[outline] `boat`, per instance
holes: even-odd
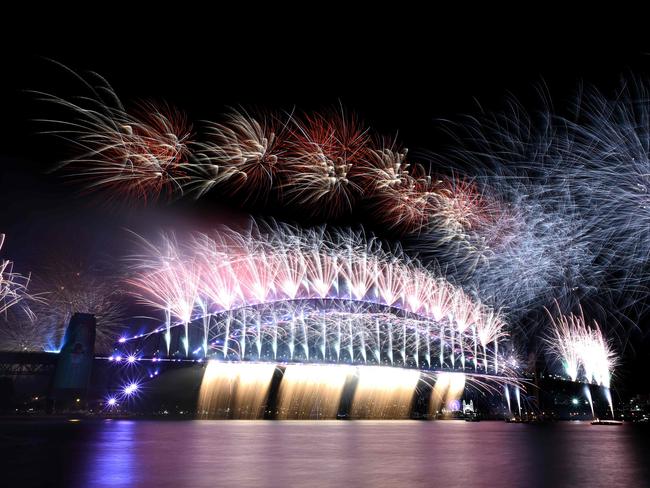
[[[623,423],[622,421],[612,420],[603,420],[597,419],[593,421],[592,420],[591,425],[622,425]]]

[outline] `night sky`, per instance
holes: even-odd
[[[16,261],[16,269],[35,271],[55,253],[79,254],[84,259],[110,259],[131,249],[127,228],[147,234],[163,226],[180,231],[244,218],[245,213],[216,200],[153,205],[145,210],[104,202],[100,194],[85,195],[78,184],[67,180],[62,173],[49,171],[70,154],[70,146],[37,132],[42,129],[34,119],[51,116],[51,107],[36,102],[28,89],[68,95],[81,88],[72,77],[47,59],[54,59],[80,73],[92,69],[106,78],[123,100],[163,99],[186,111],[192,121],[218,119],[229,107],[238,106],[291,110],[295,106],[306,110],[342,105],[359,113],[372,128],[387,134],[397,134],[411,153],[442,152],[448,141],[440,129],[439,119],[459,120],[461,115],[502,109],[511,95],[533,109],[539,102],[538,90],[548,91],[557,107],[570,100],[583,81],[607,89],[617,86],[623,74],[650,75],[650,42],[637,43],[625,38],[615,42],[597,33],[590,38],[576,32],[557,36],[552,44],[541,38],[553,29],[532,30],[529,37],[496,36],[488,25],[469,42],[462,29],[448,35],[424,33],[409,36],[396,31],[378,41],[375,35],[352,31],[345,22],[339,26],[342,34],[284,31],[277,25],[264,30],[252,25],[243,33],[223,27],[237,20],[223,18],[213,29],[195,38],[173,38],[173,25],[169,27],[170,37],[143,33],[136,37],[127,21],[113,27],[66,32],[66,39],[50,33],[30,46],[10,44],[3,56],[0,95],[2,138],[0,149],[0,231],[8,234],[3,254]],[[626,362],[620,372],[629,391],[648,391],[647,362],[650,341],[637,334],[632,336]],[[277,214],[278,218],[292,217],[290,209]],[[245,35],[247,42],[239,42],[237,36]],[[263,212],[275,214],[273,207]]]

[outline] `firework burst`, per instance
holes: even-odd
[[[197,190],[199,196],[216,186],[220,186],[228,193],[240,195],[244,201],[265,200],[271,191],[278,188],[281,163],[287,152],[286,143],[287,130],[286,125],[279,117],[266,115],[254,116],[245,111],[232,111],[223,123],[207,123],[207,131],[208,141],[204,143],[196,143],[198,163],[193,167],[194,175],[189,181],[188,187]]]
[[[305,114],[298,118],[294,118],[290,137],[288,142],[289,152],[283,171],[283,188],[288,201],[297,202],[311,209],[314,213],[335,216],[351,212],[363,190],[354,176],[368,158],[370,138],[368,130],[361,125],[355,116],[347,114],[342,110],[326,114]]]
[[[422,166],[416,165],[411,167],[408,171],[404,170],[391,179],[383,178],[377,178],[373,191],[369,196],[367,205],[375,219],[402,234],[407,234],[419,231],[430,221],[436,209],[436,201],[438,197],[437,189],[440,182],[427,175]],[[403,155],[395,154],[388,156],[393,159],[403,157]]]
[[[105,189],[108,195],[141,201],[191,193],[199,198],[214,189],[221,194],[237,196],[240,202],[266,201],[271,195],[275,202],[287,207],[298,204],[303,214],[328,218],[349,215],[360,205],[369,211],[379,223],[404,235],[421,230],[442,207],[435,201],[441,197],[438,187],[440,182],[428,175],[421,166],[406,163],[406,153],[395,142],[374,134],[353,114],[342,109],[282,116],[233,110],[222,122],[205,124],[205,141],[194,142],[192,128],[184,115],[167,104],[141,103],[130,109],[126,108],[107,81],[92,72],[87,80],[75,74],[90,92],[89,96],[68,99],[36,91],[43,100],[54,104],[74,117],[68,121],[45,119],[41,121],[53,126],[48,132],[73,143],[81,154],[63,163],[73,177],[86,181],[88,190]]]
[[[126,109],[110,85],[98,75],[91,73],[88,81],[79,77],[90,92],[89,96],[67,99],[49,94],[37,92],[42,100],[53,104],[74,115],[69,121],[45,119],[40,121],[52,127],[47,133],[56,135],[72,143],[79,149],[81,154],[63,164],[71,169],[71,176],[86,181],[89,189],[106,189],[109,195],[116,194],[133,201],[144,201],[166,195],[172,195],[174,191],[181,189],[181,183],[186,177],[188,145],[192,135],[192,129],[184,115],[167,104],[158,104],[151,102],[141,102],[130,110]]]
[[[443,160],[454,161],[453,178],[443,179],[445,190],[440,193],[439,207],[441,211],[433,217],[425,230],[409,242],[409,248],[416,250],[425,261],[436,261],[447,270],[448,275],[469,292],[496,307],[502,307],[512,324],[525,323],[521,331],[530,336],[546,323],[542,309],[557,301],[564,311],[570,311],[577,303],[599,295],[610,300],[611,284],[607,278],[617,271],[608,266],[611,262],[607,234],[594,215],[586,214],[578,203],[579,196],[573,191],[566,177],[553,177],[549,171],[552,166],[569,159],[563,154],[561,130],[553,125],[548,115],[533,120],[515,105],[512,113],[471,119],[451,130],[457,134],[459,147]]]

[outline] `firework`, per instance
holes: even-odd
[[[289,152],[283,168],[283,190],[289,202],[298,202],[316,213],[328,216],[337,216],[343,213],[350,213],[363,190],[354,176],[367,159],[370,141],[368,129],[363,127],[353,115],[349,115],[342,110],[326,114],[305,114],[299,118],[294,118],[290,137],[288,142]]]
[[[512,114],[504,114],[469,120],[457,129],[460,147],[444,160],[454,161],[453,178],[444,179],[438,205],[440,209],[416,238],[409,239],[406,247],[416,251],[425,262],[435,261],[446,270],[449,277],[468,291],[493,307],[502,308],[512,324],[523,324],[518,332],[530,337],[547,323],[542,309],[557,301],[563,311],[571,311],[576,304],[600,293],[609,301],[611,289],[606,277],[615,270],[611,269],[606,236],[593,216],[584,213],[565,179],[550,177],[549,168],[563,159],[560,149],[560,130],[550,126],[549,117],[540,117],[541,124],[536,124],[515,108]]]
[[[275,223],[260,225],[253,223],[245,232],[223,227],[212,235],[196,234],[181,245],[171,236],[163,236],[163,246],[145,241],[145,253],[133,258],[135,277],[129,280],[140,300],[174,318],[174,323],[185,324],[185,353],[189,351],[188,323],[209,314],[204,341],[219,344],[222,357],[246,358],[250,352],[257,358],[301,357],[306,360],[315,355],[322,361],[394,363],[433,366],[435,358],[445,356],[440,366],[456,367],[454,349],[466,349],[459,356],[474,356],[476,349],[473,345],[478,333],[483,349],[484,369],[488,368],[488,355],[497,352],[487,346],[505,337],[505,324],[498,314],[451,285],[396,249],[388,249],[375,239],[354,231],[330,231],[324,228],[302,229]],[[172,320],[167,320],[167,346]]]
[[[174,236],[164,236],[162,245],[158,247],[147,243],[151,254],[138,264],[137,269],[143,276],[129,281],[134,287],[137,295],[148,305],[165,311],[167,330],[166,336],[168,352],[170,345],[170,332],[172,316],[184,324],[185,330],[184,346],[186,354],[189,353],[188,325],[192,318],[192,312],[199,298],[200,270],[196,261],[187,259],[183,257],[176,243]]]
[[[547,177],[563,184],[572,195],[576,206],[585,219],[592,223],[594,246],[598,247],[608,271],[608,286],[615,298],[624,297],[619,306],[626,307],[637,304],[635,298],[646,296],[647,284],[647,265],[650,252],[648,245],[650,237],[650,107],[648,103],[649,90],[646,82],[631,79],[626,81],[623,88],[611,98],[594,89],[586,89],[576,102],[574,109],[567,117],[556,116],[555,125],[566,126],[565,132],[556,140],[557,151],[561,156],[544,167]]]
[[[436,201],[439,195],[437,189],[440,182],[427,175],[421,166],[416,165],[407,170],[400,171],[393,179],[378,177],[371,187],[367,205],[372,215],[379,221],[402,234],[412,233],[421,230],[433,217],[437,209]],[[384,154],[380,161],[385,161],[386,157],[393,160],[396,167],[403,154]],[[377,177],[377,172],[369,172]],[[381,171],[385,174],[385,169]]]
[[[99,268],[91,268],[81,263],[74,265],[67,263],[52,265],[35,279],[35,289],[42,290],[48,301],[47,306],[38,305],[34,310],[38,323],[45,327],[52,328],[56,331],[49,342],[60,344],[69,321],[74,313],[89,313],[95,315],[96,323],[95,351],[108,351],[117,336],[124,330],[126,318],[124,298],[118,286],[119,279],[108,270]]]
[[[23,313],[15,313],[12,309],[0,319],[0,350],[7,351],[22,351],[26,352],[39,351],[49,351],[58,349],[58,342],[50,339],[57,336],[58,331],[48,323],[39,322],[35,315],[28,316]]]
[[[424,259],[437,259],[459,283],[486,302],[506,309],[512,321],[556,303],[564,314],[575,311],[579,302],[593,315],[619,327],[634,323],[626,319],[625,313],[633,317],[643,312],[643,300],[647,295],[648,232],[649,222],[648,204],[650,164],[650,114],[647,83],[629,78],[622,89],[610,97],[594,88],[584,88],[573,105],[563,112],[553,111],[546,102],[540,111],[529,114],[514,102],[507,113],[488,115],[470,120],[453,130],[458,136],[458,147],[446,160],[460,161],[466,175],[478,184],[482,197],[498,202],[496,206],[488,206],[490,219],[481,219],[481,226],[454,226],[454,221],[444,223],[441,229],[436,218],[414,245]],[[446,229],[459,229],[460,240],[444,239]],[[475,201],[461,213],[466,216],[483,207]],[[538,328],[527,326],[529,336]],[[497,242],[490,242],[490,236],[499,236]],[[541,323],[545,315],[538,314]]]
[[[214,189],[225,195],[237,195],[239,202],[248,203],[273,197],[276,202],[285,206],[299,205],[306,216],[338,217],[352,213],[359,204],[370,211],[377,221],[400,233],[418,232],[442,208],[437,203],[439,181],[428,174],[419,165],[406,162],[406,149],[401,149],[397,143],[373,133],[354,115],[342,109],[282,116],[261,113],[252,114],[244,110],[233,111],[221,122],[204,124],[205,141],[193,141],[193,131],[185,116],[167,104],[139,103],[132,109],[127,109],[109,84],[98,75],[91,73],[87,80],[77,75],[89,91],[90,95],[68,99],[36,91],[42,100],[53,103],[72,115],[71,121],[44,119],[52,128],[48,132],[73,143],[81,153],[63,164],[73,177],[86,181],[88,190],[107,189],[107,194],[138,201],[178,195],[188,192],[200,197]]]
[[[105,270],[92,269],[82,264],[73,265],[61,262],[45,267],[39,275],[33,278],[30,286],[40,300],[33,301],[30,308],[32,313],[27,317],[16,314],[11,315],[2,327],[3,344],[13,350],[40,351],[59,350],[66,329],[73,313],[91,313],[96,317],[96,325],[95,350],[101,352],[110,350],[115,341],[115,337],[125,328],[126,317],[122,295],[117,284],[118,280]]]
[[[434,373],[409,369],[377,366],[330,364],[292,364],[282,365],[272,362],[227,362],[211,359],[206,367],[199,395],[198,411],[202,418],[255,419],[269,418],[286,419],[334,419],[342,414],[351,418],[390,419],[403,419],[411,417],[414,396],[422,396],[427,390],[419,391],[420,384],[434,385],[430,405],[430,413],[435,416],[440,405],[443,401],[447,404],[458,401],[466,387],[480,391],[500,389],[506,384],[515,389],[520,384],[512,379],[487,380],[476,375],[461,373]],[[271,383],[279,380],[279,389],[272,388]],[[348,400],[344,397],[350,392],[354,392]]]
[[[398,143],[377,137],[344,110],[288,117],[284,120],[276,116],[234,111],[221,123],[207,124],[207,142],[189,144],[190,130],[186,120],[164,108],[149,106],[144,110],[127,112],[110,87],[103,80],[94,97],[74,103],[53,97],[45,97],[77,112],[80,117],[61,133],[85,149],[77,159],[79,173],[94,180],[90,186],[111,186],[136,198],[155,197],[165,192],[193,190],[200,196],[215,187],[244,201],[267,198],[271,193],[280,204],[299,204],[305,213],[339,217],[360,205],[379,223],[401,235],[419,234],[414,248],[425,260],[437,260],[460,284],[494,307],[505,307],[515,320],[532,308],[542,306],[560,294],[570,295],[576,285],[592,291],[599,284],[582,278],[603,275],[597,270],[590,274],[602,248],[588,237],[594,226],[576,212],[573,197],[530,178],[514,178],[516,171],[503,171],[506,161],[495,153],[524,159],[538,143],[526,140],[516,141],[514,134],[500,134],[510,151],[503,151],[496,141],[480,153],[492,159],[474,176],[433,177],[417,164],[410,164]],[[539,150],[534,155],[539,159],[549,159]]]
[[[69,121],[45,119],[40,121],[52,127],[46,133],[54,134],[74,144],[80,152],[79,156],[62,164],[70,168],[72,176],[86,181],[89,189],[107,189],[109,195],[118,194],[134,201],[144,201],[157,198],[162,195],[170,195],[181,188],[181,183],[186,176],[188,145],[192,135],[192,129],[184,115],[167,104],[141,102],[130,110],[126,109],[110,85],[98,75],[91,73],[88,81],[80,78],[91,94],[71,100],[38,92],[42,100],[55,104],[74,116]]]
[[[580,376],[584,381],[596,383],[609,389],[611,380],[612,372],[617,363],[616,355],[610,343],[605,339],[601,328],[596,321],[588,325],[583,315],[568,314],[555,318],[551,317],[553,322],[552,333],[546,337],[549,352],[562,363],[566,374],[575,382]]]
[[[502,311],[516,330],[529,338],[547,322],[542,309],[556,302],[563,313],[575,311],[578,303],[589,304],[590,313],[610,318],[631,309],[646,295],[648,261],[650,113],[646,88],[638,82],[610,99],[595,90],[586,90],[569,113],[557,114],[547,107],[530,115],[514,102],[507,113],[468,118],[449,132],[457,138],[457,147],[425,167],[407,159],[407,150],[396,141],[380,136],[343,109],[279,116],[261,112],[233,111],[218,123],[206,123],[204,141],[194,143],[189,122],[164,104],[127,111],[108,84],[98,76],[91,95],[73,102],[45,94],[44,98],[72,111],[75,120],[58,125],[54,132],[73,141],[83,151],[69,166],[91,181],[91,187],[111,187],[115,192],[142,199],[192,190],[198,197],[214,189],[243,203],[268,200],[305,216],[342,217],[361,210],[376,224],[402,238],[405,248],[422,261],[415,262],[399,250],[393,257],[370,239],[283,228],[287,239],[255,230],[245,239],[233,232],[192,238],[192,244],[168,245],[178,258],[159,256],[141,269],[159,296],[146,293],[147,280],[137,283],[145,302],[167,312],[167,335],[174,320],[186,323],[202,308],[204,315],[270,301],[339,298],[344,293],[350,300],[373,300],[430,318],[454,316],[450,330],[470,335],[477,351],[493,341],[490,321],[485,319],[487,309]],[[450,285],[431,286],[425,267],[444,270]],[[453,337],[450,347],[461,345],[466,338]],[[471,300],[454,295],[460,288]],[[476,324],[466,317],[480,317]]]
[[[277,190],[279,185],[279,172],[283,161],[287,154],[286,142],[287,130],[287,122],[281,121],[279,117],[266,115],[253,116],[245,111],[232,111],[223,123],[208,123],[206,129],[208,141],[196,144],[197,164],[193,167],[194,174],[187,186],[198,191],[199,196],[216,186],[220,186],[228,193],[240,195],[244,201],[265,200],[272,189]]]
[[[23,275],[13,271],[13,262],[9,260],[0,259],[0,314],[4,313],[12,307],[21,302],[25,302],[26,299],[37,300],[37,295],[29,295],[27,289],[30,282],[30,275]],[[0,233],[0,249],[1,251],[4,243],[5,235]],[[31,312],[28,306],[23,306],[23,311],[30,316]]]

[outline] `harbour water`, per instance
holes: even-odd
[[[338,487],[523,487],[650,487],[650,428],[641,425],[595,426],[580,422],[567,422],[545,425],[508,424],[500,422],[429,421],[198,421],[33,419],[29,420],[0,420],[0,455],[9,487],[149,487]]]

